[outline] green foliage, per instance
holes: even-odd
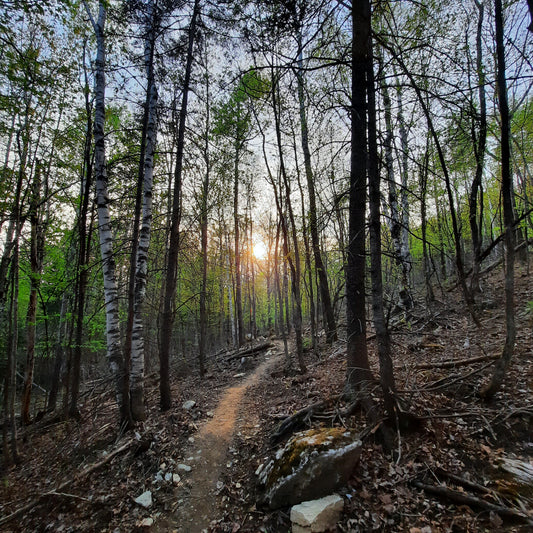
[[[234,90],[229,96],[226,102],[214,107],[213,113],[214,119],[213,131],[214,135],[227,136],[234,138],[239,142],[246,136],[251,128],[252,122],[252,115],[247,105],[252,101],[262,99],[267,95],[270,89],[270,85],[269,81],[264,79],[256,70],[252,69],[243,74]]]

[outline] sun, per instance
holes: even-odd
[[[266,246],[262,241],[259,241],[253,244],[253,254],[255,258],[259,260],[263,260],[267,257],[268,253],[268,250]]]

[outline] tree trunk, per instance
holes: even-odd
[[[481,291],[479,278],[481,265],[482,231],[483,210],[482,181],[485,157],[487,133],[487,119],[485,81],[485,77],[482,58],[482,36],[484,12],[484,1],[475,0],[479,13],[476,38],[476,68],[478,76],[479,116],[479,128],[476,141],[475,134],[473,141],[476,164],[475,175],[471,187],[469,197],[469,220],[472,243],[473,262],[470,288],[473,298]],[[478,196],[480,196],[479,207],[480,212],[478,221]]]
[[[239,177],[240,147],[240,140],[237,136],[235,144],[234,179],[233,213],[234,219],[234,253],[235,275],[235,302],[236,312],[237,338],[239,347],[244,344],[244,325],[242,301],[242,288],[241,265],[240,236],[239,207]]]
[[[134,421],[145,421],[144,392],[145,355],[144,344],[143,319],[142,312],[146,293],[148,254],[151,236],[152,216],[152,197],[154,162],[154,156],[157,139],[157,123],[156,112],[158,96],[153,65],[156,34],[158,27],[156,20],[158,16],[154,11],[153,0],[147,6],[145,31],[146,35],[144,48],[145,66],[147,78],[147,88],[141,145],[141,154],[139,166],[139,176],[137,188],[137,202],[136,209],[130,273],[130,300],[128,322],[131,327],[131,345],[126,338],[126,351],[131,350],[130,392],[131,400],[131,412]],[[139,221],[141,208],[142,212],[141,228],[136,236]],[[128,359],[125,355],[125,365]],[[142,201],[140,198],[142,190]]]
[[[210,149],[211,109],[210,80],[208,69],[209,56],[207,44],[204,45],[205,79],[206,88],[205,101],[206,122],[203,137],[203,152],[204,162],[206,167],[201,190],[200,207],[201,256],[202,260],[202,276],[200,293],[199,308],[200,331],[199,338],[199,351],[198,358],[200,375],[205,376],[206,353],[208,321],[207,304],[206,306],[207,296],[208,250],[208,223],[209,207],[208,202],[210,190],[211,164]]]
[[[290,252],[288,244],[289,232],[282,209],[281,202],[277,202],[279,215],[281,218],[284,241],[284,249],[285,257],[288,262],[291,275],[291,287],[294,300],[293,319],[293,323],[295,332],[296,352],[298,362],[301,372],[305,374],[306,370],[303,354],[302,327],[302,309],[300,284],[301,278],[301,267],[297,231],[290,196],[291,192],[288,178],[285,166],[282,144],[280,118],[280,111],[278,105],[278,95],[277,93],[279,89],[277,81],[272,72],[272,100],[279,160],[281,176],[283,180],[285,189],[285,198],[286,206],[289,217],[294,258]]]
[[[326,328],[326,338],[328,343],[334,342],[337,338],[336,326],[333,308],[330,295],[327,272],[321,255],[318,226],[316,200],[316,196],[308,136],[308,130],[305,101],[302,49],[302,40],[301,31],[298,34],[298,59],[297,82],[301,131],[301,141],[304,158],[304,164],[308,188],[309,204],[309,222],[311,237],[311,241],[317,274],[322,305]]]
[[[435,298],[431,282],[432,268],[430,254],[428,249],[427,234],[427,201],[426,203],[427,193],[428,165],[429,161],[429,144],[428,144],[425,151],[422,164],[420,165],[419,178],[421,209],[421,227],[422,235],[423,257],[423,264],[426,293],[426,302],[429,304],[434,302]],[[429,143],[429,137],[426,142]]]
[[[90,193],[92,185],[93,172],[92,142],[94,125],[92,121],[92,103],[90,98],[88,76],[85,66],[85,44],[84,42],[83,58],[85,82],[85,109],[87,117],[87,126],[84,150],[84,167],[82,171],[81,185],[80,187],[81,203],[77,218],[78,254],[77,259],[75,311],[75,339],[72,356],[71,375],[72,380],[70,406],[69,411],[72,416],[76,416],[78,412],[77,404],[78,400],[82,350],[86,296],[88,281],[88,268],[90,257],[90,241],[91,231],[87,232],[87,221],[89,209]]]
[[[393,153],[393,129],[392,124],[391,101],[388,86],[385,81],[382,81],[381,89],[382,91],[385,116],[386,133],[383,148],[384,152],[389,194],[388,195],[390,214],[390,221],[389,225],[396,263],[400,267],[401,275],[401,287],[399,291],[400,301],[402,308],[407,311],[412,307],[412,299],[410,294],[409,277],[410,266],[409,249],[407,245],[407,251],[403,243],[403,222],[398,204],[398,196],[396,182],[394,174]]]
[[[163,309],[160,336],[161,340],[160,355],[160,406],[163,411],[170,409],[172,403],[170,385],[170,348],[174,318],[174,301],[176,293],[178,266],[179,240],[179,230],[181,215],[181,193],[186,120],[193,58],[193,50],[196,34],[197,21],[200,5],[199,0],[195,0],[188,32],[188,44],[182,95],[182,99],[177,134],[177,149],[174,176],[174,187],[172,200],[171,219]]]
[[[44,231],[41,210],[39,206],[41,201],[41,186],[40,165],[37,161],[32,187],[30,205],[28,214],[31,226],[30,235],[30,292],[26,320],[27,337],[25,375],[21,403],[21,418],[24,425],[31,424],[30,413],[31,395],[32,391],[35,360],[36,325],[37,313],[37,299],[40,282],[44,252]]]
[[[480,324],[474,309],[472,297],[467,285],[463,259],[461,235],[453,194],[451,178],[445,158],[443,149],[427,104],[423,96],[420,88],[399,54],[393,52],[393,55],[400,65],[404,73],[409,79],[424,113],[430,133],[433,139],[444,178],[449,205],[450,215],[452,223],[453,235],[455,251],[455,259],[458,281],[463,293],[466,305],[473,320],[479,328]]]
[[[352,3],[352,62],[351,69],[352,87],[351,110],[351,161],[350,171],[348,253],[346,270],[347,340],[347,385],[352,391],[365,390],[373,380],[369,364],[366,339],[365,252],[366,179],[367,175],[367,84],[366,75],[369,56],[370,22],[370,5],[368,0],[363,0]]]
[[[510,164],[511,159],[510,148],[510,116],[507,95],[507,85],[505,69],[504,24],[502,0],[495,0],[495,14],[498,100],[501,130],[501,189],[505,230],[504,244],[505,248],[505,299],[506,339],[502,354],[495,367],[491,382],[480,392],[484,398],[491,399],[501,387],[513,355],[516,336],[514,301],[514,271],[515,249],[514,215],[512,199],[512,178]]]
[[[401,225],[400,254],[402,261],[402,267],[404,279],[404,284],[409,293],[403,297],[405,305],[412,306],[413,302],[410,292],[410,286],[409,275],[412,267],[409,243],[409,197],[408,193],[409,159],[409,151],[408,138],[403,110],[401,85],[397,83],[398,114],[399,128],[401,147],[401,190],[400,194],[401,212]]]
[[[61,375],[64,359],[64,346],[63,346],[66,328],[66,318],[68,303],[68,292],[64,291],[62,298],[59,319],[59,321],[54,349],[54,363],[47,405],[47,410],[51,412],[55,411],[57,404],[57,399],[59,394],[61,383]]]
[[[373,320],[376,334],[378,354],[380,365],[380,381],[384,397],[385,409],[389,416],[393,415],[395,406],[394,395],[396,388],[391,353],[390,337],[385,318],[383,300],[381,229],[381,217],[380,208],[381,200],[377,142],[375,88],[372,54],[370,52],[367,64],[368,133],[368,171],[370,219],[369,223],[371,266],[372,300]]]
[[[297,180],[299,189],[302,215],[302,231],[304,244],[305,258],[305,264],[308,277],[308,290],[310,313],[309,311],[312,346],[312,352],[316,355],[318,355],[316,318],[315,313],[313,273],[311,259],[311,252],[309,244],[308,228],[306,223],[306,219],[308,214],[306,211],[303,187],[301,181],[300,172],[295,142],[294,147],[294,153],[296,168]],[[305,283],[305,274],[303,277]]]
[[[129,399],[124,394],[124,372],[120,336],[118,296],[109,206],[109,196],[107,184],[105,141],[105,90],[106,86],[105,73],[105,39],[104,30],[106,18],[105,2],[99,2],[99,18],[95,21],[86,2],[84,2],[88,14],[92,22],[96,37],[97,46],[95,91],[94,141],[95,145],[94,165],[99,234],[105,297],[106,320],[107,356],[111,371],[115,381],[117,402],[120,408],[122,422],[130,420]],[[78,390],[73,390],[70,411],[77,410],[76,403]],[[79,389],[79,380],[73,384],[73,389]]]
[[[7,361],[4,385],[4,412],[3,435],[3,448],[4,461],[6,465],[19,462],[17,442],[17,428],[15,416],[16,381],[16,371],[18,340],[18,305],[19,283],[19,241],[22,228],[20,218],[18,206],[20,199],[20,192],[18,190],[15,201],[15,238],[11,263],[10,277],[11,295],[7,317],[8,324],[6,357]]]
[[[284,302],[285,298],[283,296],[279,270],[279,244],[281,229],[281,219],[277,228],[275,243],[274,263],[275,275],[275,283],[279,306],[279,326],[284,346],[285,366],[286,371],[290,372],[292,365],[288,348],[287,333],[285,326],[286,322],[284,319]],[[285,312],[289,311],[285,305]],[[284,276],[284,286],[286,277]]]

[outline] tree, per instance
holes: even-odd
[[[156,2],[149,0],[145,12],[141,14],[144,34],[144,63],[147,85],[143,117],[134,220],[130,261],[128,301],[128,316],[124,354],[124,364],[127,369],[131,365],[129,374],[130,382],[131,412],[134,421],[141,421],[145,419],[144,396],[144,375],[145,361],[142,311],[146,292],[148,257],[152,222],[152,198],[154,163],[154,156],[157,138],[157,103],[158,95],[154,71],[154,58],[157,35],[159,31],[161,15]]]
[[[350,112],[351,116],[351,152],[349,202],[349,219],[346,274],[347,338],[347,384],[350,389],[368,394],[368,389],[373,380],[368,358],[366,334],[366,309],[365,286],[366,259],[365,228],[366,204],[367,166],[368,149],[367,144],[367,83],[368,63],[370,59],[370,4],[368,0],[352,1],[351,13],[352,21],[352,51],[351,70],[352,88]]]
[[[106,316],[107,355],[111,372],[115,382],[117,402],[120,408],[122,421],[129,424],[130,414],[128,383],[125,379],[120,332],[118,291],[116,277],[110,214],[106,164],[105,129],[105,95],[106,81],[105,76],[106,54],[105,28],[106,16],[106,2],[99,2],[98,18],[94,18],[86,1],[84,0],[84,4],[96,36],[97,52],[95,63],[94,148],[94,166],[100,247],[104,285]],[[77,413],[77,400],[79,383],[74,383],[70,408],[71,415]]]
[[[316,200],[316,195],[309,142],[309,136],[305,97],[305,84],[303,64],[303,50],[301,28],[301,21],[298,21],[298,32],[297,36],[298,54],[296,74],[299,106],[302,150],[304,158],[304,165],[308,191],[309,207],[309,226],[313,253],[318,280],[320,295],[326,326],[326,338],[329,343],[334,342],[337,338],[336,326],[333,308],[331,300],[328,278],[321,251],[320,246]]]
[[[27,341],[26,350],[27,356],[25,368],[24,383],[21,405],[21,415],[22,423],[26,425],[31,423],[30,414],[31,392],[32,392],[35,360],[36,326],[37,314],[37,299],[41,278],[44,253],[44,245],[45,233],[41,192],[42,187],[40,163],[38,162],[33,181],[28,215],[30,219],[30,295],[26,317],[27,329]]]
[[[181,215],[181,194],[186,123],[189,91],[190,89],[194,47],[197,29],[197,22],[200,10],[200,0],[195,0],[192,14],[187,33],[187,47],[185,69],[182,90],[182,96],[177,129],[176,150],[176,156],[173,181],[173,186],[170,227],[163,306],[163,310],[161,318],[160,339],[160,406],[163,411],[170,409],[172,403],[170,385],[170,349],[174,312],[178,269],[179,237],[179,230]]]
[[[495,30],[497,65],[498,106],[500,115],[501,183],[501,191],[505,231],[504,238],[505,262],[505,312],[506,338],[501,357],[496,363],[492,379],[481,391],[482,396],[488,399],[492,398],[500,388],[512,359],[516,337],[516,331],[514,301],[514,281],[515,237],[511,166],[510,137],[510,117],[507,93],[507,87],[504,36],[504,18],[502,0],[495,0]]]

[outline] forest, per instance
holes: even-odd
[[[530,278],[533,226],[533,2],[522,0],[219,0],[4,0],[0,9],[0,231],[1,531],[290,531],[410,531],[527,531],[533,523],[533,285]],[[311,483],[324,491],[289,490],[296,498],[271,495],[272,475],[288,466],[266,466],[279,448],[298,456],[303,436],[319,450],[351,435],[346,450],[359,441],[357,462],[334,488],[320,477]],[[295,504],[341,493],[342,513],[324,530],[297,521]]]

